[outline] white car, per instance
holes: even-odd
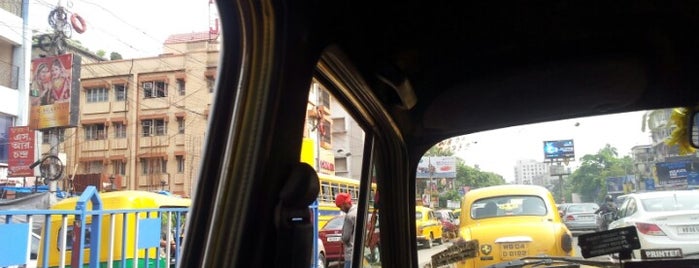
[[[609,229],[631,226],[636,227],[641,245],[641,249],[652,255],[675,256],[681,253],[681,256],[694,255],[699,252],[699,193],[695,191],[663,191],[628,194],[619,210],[616,220],[609,224]],[[632,258],[637,259],[641,258],[641,250],[634,250]],[[648,252],[651,248],[655,252]]]

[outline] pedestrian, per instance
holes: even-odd
[[[335,201],[336,206],[346,214],[345,217],[342,230],[342,240],[344,247],[344,268],[351,268],[353,247],[355,227],[356,223],[356,219],[357,215],[356,206],[352,205],[352,201],[350,193],[341,193],[336,196]]]

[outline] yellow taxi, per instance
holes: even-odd
[[[478,252],[476,257],[457,263],[457,267],[481,267],[529,256],[570,256],[574,255],[571,233],[562,222],[558,213],[552,194],[545,187],[530,185],[502,185],[483,188],[470,191],[466,194],[462,202],[462,213],[460,217],[460,226],[459,237],[467,241],[472,240],[478,240]]]
[[[417,241],[424,246],[430,249],[435,241],[442,245],[443,242],[442,235],[442,225],[439,219],[435,215],[433,210],[427,207],[421,206],[416,206],[416,229]]]

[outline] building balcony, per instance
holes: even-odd
[[[173,182],[173,184],[179,185],[184,184],[185,180],[185,174],[183,174],[179,173],[181,174],[175,174],[172,176]]]
[[[5,87],[12,89],[18,89],[19,66],[17,66],[4,62],[0,61],[0,86]]]
[[[152,147],[159,147],[168,146],[169,144],[169,136],[165,135],[161,136],[156,136],[140,137],[139,142],[139,147],[143,148]]]
[[[177,134],[179,135],[175,135],[174,140],[175,138],[175,144],[179,146],[184,146],[185,144],[185,135],[183,134]]]
[[[1,9],[14,15],[21,18],[22,12],[22,0],[3,0],[5,1],[0,1],[0,9]]]
[[[165,109],[169,107],[171,102],[169,98],[170,97],[161,97],[159,98],[145,98],[140,100],[139,106],[143,108],[140,109],[146,110],[161,109]]]
[[[122,138],[116,139],[116,138],[114,139],[110,139],[110,145],[111,149],[127,149],[127,140],[126,138]]]
[[[80,111],[81,110],[83,114],[108,114],[110,111],[110,102],[93,102],[91,103],[86,103],[85,102],[84,107],[80,107]]]
[[[81,143],[81,149],[83,152],[96,151],[104,151],[108,150],[108,140],[87,140]]]
[[[22,0],[4,0],[0,2],[0,44],[3,44],[7,42],[14,46],[18,46],[22,44],[23,40],[23,30],[22,32],[23,21],[21,16],[22,12]]]

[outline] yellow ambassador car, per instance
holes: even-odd
[[[421,206],[416,206],[416,227],[417,241],[423,245],[424,247],[431,248],[433,244],[436,240],[439,244],[443,244],[442,232],[443,234],[442,226],[441,222],[436,217],[433,210],[429,208]]]
[[[466,240],[478,240],[478,256],[458,263],[457,267],[481,267],[528,256],[546,255],[551,256],[573,256],[572,235],[560,219],[553,197],[545,187],[530,185],[503,185],[483,188],[470,191],[465,196],[462,202],[462,213],[460,219],[460,237]]]

